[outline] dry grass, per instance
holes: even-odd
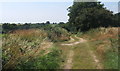
[[[113,28],[115,27],[111,28],[100,28],[99,32],[97,32],[95,38],[92,39],[96,40],[102,40],[110,38],[119,38],[117,37],[118,35],[118,28]]]
[[[41,51],[45,51],[45,53],[43,54],[45,54],[49,53],[49,52],[48,48],[52,47],[52,43],[47,40],[47,32],[46,34],[43,30],[35,29],[30,29],[28,30],[18,30],[14,31],[11,33],[7,34],[7,36],[3,37],[2,49],[3,57],[4,61],[3,68],[14,68],[15,65],[20,62],[22,58],[26,59],[33,58],[36,56],[40,55],[44,55],[42,54],[40,54]]]
[[[102,64],[103,62],[104,68],[117,68],[117,65],[115,64],[117,61],[116,57],[117,59],[117,50],[118,52],[117,47],[118,47],[117,44],[118,46],[117,41],[118,43],[117,39],[120,37],[118,37],[119,33],[118,29],[120,28],[111,27],[113,28],[109,27],[111,28],[100,28],[95,31],[91,34],[90,33],[85,35],[91,40],[89,40],[91,44],[94,48],[93,48],[96,53],[98,56],[101,62]]]

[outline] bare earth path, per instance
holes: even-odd
[[[72,68],[72,64],[73,60],[74,52],[73,50],[70,50],[68,55],[66,64],[64,68],[65,69],[71,69]]]
[[[84,38],[79,38],[76,36],[75,37],[80,40],[78,41],[76,41],[71,43],[65,44],[60,44],[62,45],[66,45],[70,46],[77,45],[77,44],[85,42],[87,40],[82,39]],[[74,39],[72,38],[71,38],[72,40]]]
[[[97,64],[96,67],[98,69],[102,69],[103,68],[96,56],[91,50],[90,53],[91,55],[94,60],[95,64]]]
[[[73,56],[78,54],[75,54],[73,49],[72,48],[73,47],[78,44],[83,43],[85,43],[88,48],[89,46],[90,45],[85,42],[87,42],[88,41],[82,38],[80,38],[76,36],[74,37],[80,40],[76,41],[75,40],[75,39],[71,37],[72,41],[75,41],[70,43],[65,43],[64,45],[64,43],[60,45],[65,46],[71,46],[71,49],[70,49],[68,54],[67,55],[67,59],[64,65],[64,69],[68,69],[72,69],[73,65],[73,61],[75,61],[73,57],[75,57]],[[90,56],[93,60],[95,65],[96,65],[96,69],[102,69],[102,65],[100,63],[99,59],[97,59],[97,57],[94,53],[93,51],[88,49],[89,50],[85,50],[88,51],[88,52]],[[66,71],[67,70],[65,70],[65,71]]]
[[[72,49],[69,51],[69,53],[67,57],[67,61],[65,65],[64,69],[71,69],[72,67],[73,60],[74,52]],[[72,43],[66,44],[60,44],[62,45],[73,46],[80,43],[87,41],[81,38],[79,38],[75,36],[75,37],[79,39],[80,40]],[[72,41],[76,40],[71,37],[71,38],[70,42],[72,39]]]

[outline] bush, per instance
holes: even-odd
[[[44,28],[44,30],[46,30],[48,34],[48,38],[52,41],[54,42],[61,41],[66,41],[70,39],[69,37],[71,36],[69,35],[68,31],[60,27],[54,25],[50,25]]]

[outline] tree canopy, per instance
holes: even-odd
[[[78,31],[76,32],[81,31],[86,31],[92,28],[103,27],[108,27],[114,24],[113,16],[114,16],[112,11],[110,11],[105,8],[104,7],[103,3],[102,5],[101,2],[74,2],[73,5],[68,8],[69,13],[68,15],[69,17],[69,21],[67,27],[72,27],[68,29],[73,32]]]

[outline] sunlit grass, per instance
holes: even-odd
[[[75,52],[73,64],[73,69],[96,69],[96,65],[95,67],[96,63],[95,65],[93,58],[91,56],[90,52],[88,52],[92,50],[89,48],[93,48],[87,44],[89,43],[82,43],[77,45],[76,45],[74,49]]]

